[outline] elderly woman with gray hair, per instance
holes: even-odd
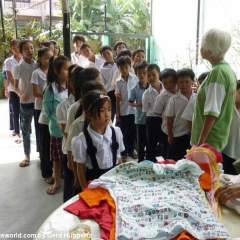
[[[200,87],[198,91],[194,113],[191,140],[191,145],[196,145],[198,146],[204,143],[208,143],[220,152],[223,150],[227,143],[228,139],[231,122],[233,117],[235,100],[236,84],[236,76],[229,64],[223,59],[231,44],[231,37],[227,32],[217,29],[211,29],[203,36],[202,41],[201,52],[202,58],[208,60],[212,67],[212,69]]]

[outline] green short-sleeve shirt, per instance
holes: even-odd
[[[235,99],[236,89],[236,76],[229,64],[225,62],[221,62],[213,66],[213,67],[207,78],[200,87],[198,91],[194,112],[191,139],[191,145],[197,145],[202,129],[204,120],[204,116],[209,115],[216,116],[217,118],[208,136],[204,142],[207,143],[214,147],[217,150],[221,152],[227,144],[230,128],[234,110]]]

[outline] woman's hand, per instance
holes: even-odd
[[[225,204],[228,200],[240,198],[240,185],[227,185],[229,186],[219,187],[215,193],[215,197],[217,197],[218,198],[220,203],[223,204]]]

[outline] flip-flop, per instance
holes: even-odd
[[[47,193],[48,195],[52,195],[56,193],[56,191],[61,187],[59,186],[54,188],[53,185],[51,186],[47,189]]]
[[[30,162],[30,160],[24,160],[18,165],[21,167],[25,167],[29,166]]]
[[[19,144],[20,143],[22,142],[21,137],[17,137],[17,139],[15,139],[15,143]]]
[[[50,178],[45,178],[45,182],[49,184],[54,184],[54,178],[52,177]]]

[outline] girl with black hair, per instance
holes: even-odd
[[[43,97],[43,103],[46,114],[49,120],[50,142],[50,159],[53,163],[54,172],[55,180],[54,184],[48,188],[47,193],[50,195],[54,194],[60,186],[61,171],[62,167],[62,163],[64,156],[62,150],[62,139],[63,135],[59,125],[58,126],[58,121],[56,115],[56,109],[59,103],[68,98],[68,90],[67,86],[68,74],[68,69],[71,65],[70,61],[67,57],[63,56],[58,56],[57,58],[51,57],[47,77],[48,86],[45,91]]]
[[[77,161],[77,174],[82,189],[84,189],[87,181],[93,180],[98,178],[121,162],[121,152],[124,151],[123,137],[121,131],[118,127],[110,127],[109,124],[111,120],[111,101],[107,94],[105,94],[98,90],[94,90],[89,92],[83,97],[82,102],[83,110],[90,123],[85,131],[78,136],[73,138],[72,143],[72,151],[75,163]]]

